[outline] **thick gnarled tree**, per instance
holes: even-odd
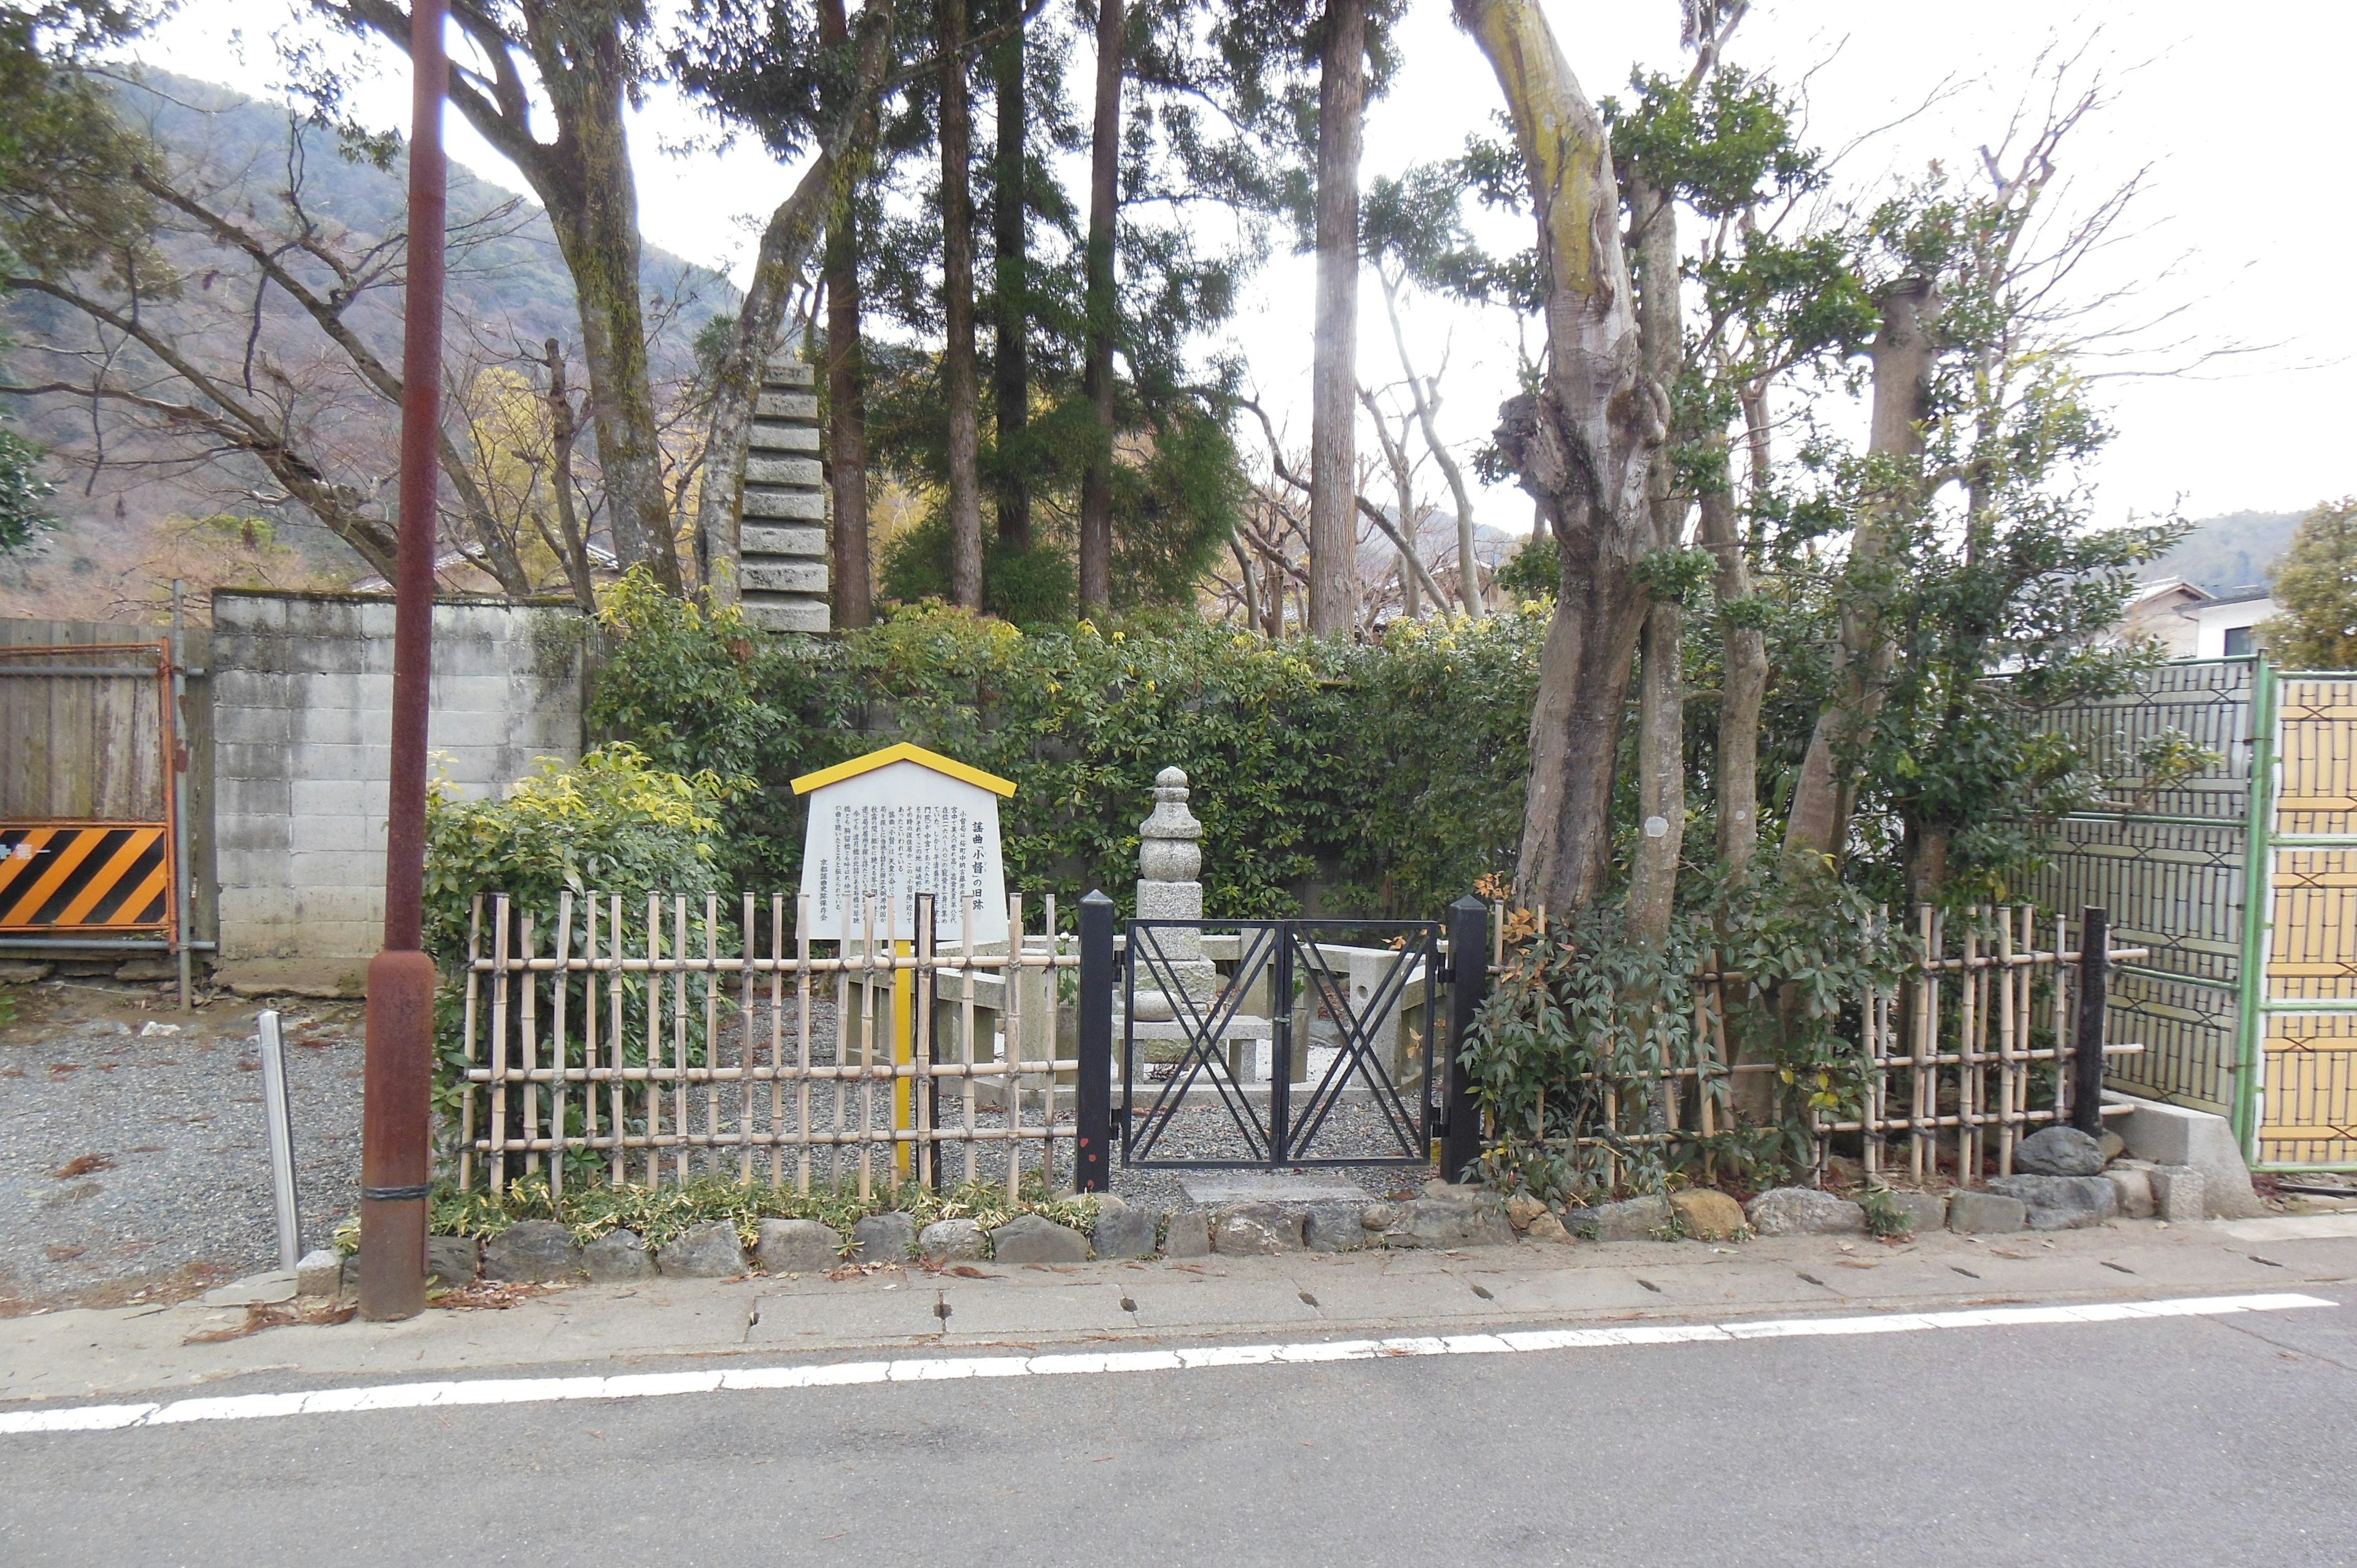
[[[1595,901],[1609,872],[1612,788],[1633,658],[1651,603],[1640,570],[1656,538],[1649,486],[1653,451],[1665,437],[1665,398],[1644,372],[1629,269],[1619,235],[1620,201],[1606,131],[1532,0],[1455,0],[1455,16],[1491,61],[1509,109],[1535,217],[1548,366],[1541,390],[1512,400],[1502,411],[1497,443],[1560,543],[1560,594],[1544,646],[1532,726],[1532,768],[1515,885],[1517,901],[1566,913]]]

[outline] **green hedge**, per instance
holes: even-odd
[[[720,886],[792,887],[798,879],[804,811],[786,787],[791,777],[904,739],[1014,779],[1018,791],[1002,810],[1010,886],[1069,898],[1093,885],[1126,901],[1135,875],[1136,827],[1151,808],[1153,776],[1173,764],[1188,771],[1205,834],[1206,908],[1218,917],[1264,917],[1297,912],[1313,889],[1326,910],[1358,915],[1435,915],[1485,875],[1509,873],[1521,826],[1529,720],[1545,620],[1540,612],[1403,624],[1373,644],[1304,638],[1275,642],[1181,616],[1034,632],[933,605],[901,610],[876,628],[831,639],[770,639],[751,633],[733,612],[706,612],[629,579],[606,596],[589,722],[601,736],[635,744],[657,768],[741,781],[721,813]]]

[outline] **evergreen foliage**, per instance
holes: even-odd
[[[2336,670],[2357,669],[2357,498],[2320,504],[2303,518],[2286,553],[2273,574],[2272,593],[2286,613],[2265,628],[2266,643],[2278,661],[2296,669]]]

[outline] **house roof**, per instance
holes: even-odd
[[[1003,797],[1011,797],[1017,788],[1014,782],[919,746],[905,742],[791,779],[791,791],[798,796],[900,762],[910,762],[962,782],[981,788]]]

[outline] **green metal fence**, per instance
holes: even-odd
[[[2121,786],[2101,807],[2063,820],[2055,854],[2028,889],[2038,902],[2068,914],[2092,904],[2109,910],[2116,943],[2149,948],[2150,957],[2121,967],[2114,981],[2109,1037],[2144,1042],[2145,1052],[2115,1062],[2113,1087],[2228,1115],[2255,1166],[2287,1169],[2357,1168],[2357,675],[2276,671],[2262,656],[2170,663],[2148,672],[2131,693],[2057,711],[2050,718]],[[2187,771],[2181,762],[2190,752],[2208,752],[2216,761]]]

